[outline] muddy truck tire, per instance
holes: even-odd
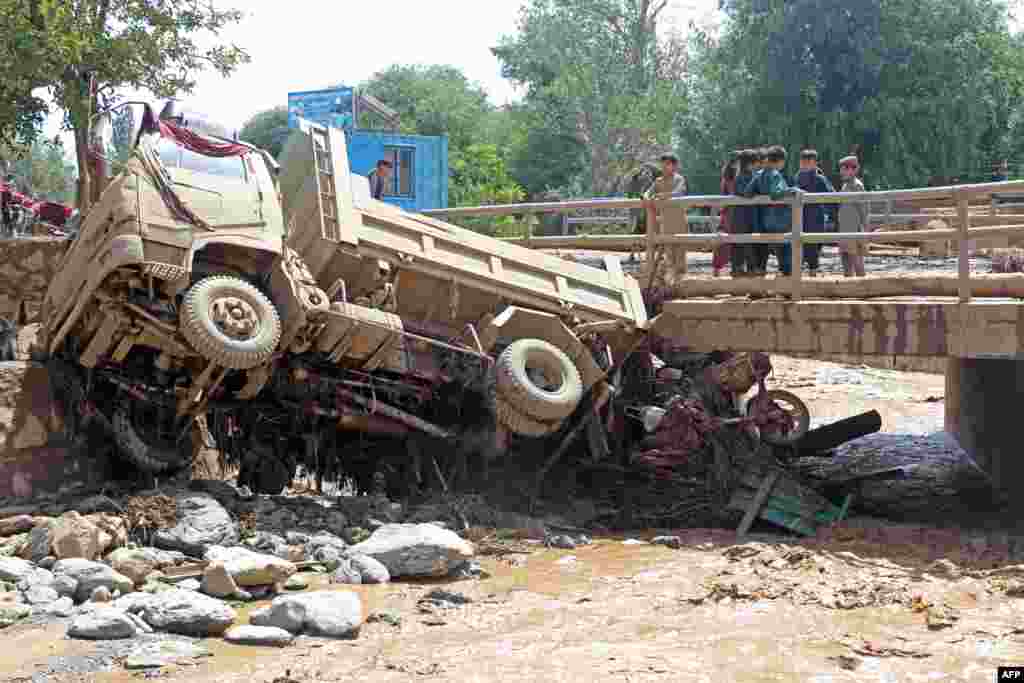
[[[201,279],[186,292],[180,313],[180,322],[183,335],[200,355],[222,367],[237,370],[248,370],[266,363],[277,348],[282,332],[280,318],[272,302],[252,284],[232,276],[218,275]]]
[[[521,339],[508,346],[499,357],[496,364],[496,375],[498,398],[520,414],[540,422],[558,422],[569,416],[576,409],[583,395],[583,388],[580,373],[571,359],[562,351],[548,342],[537,339]]]
[[[526,437],[539,438],[547,436],[556,431],[561,425],[561,421],[544,422],[522,413],[499,396],[495,402],[495,411],[498,422],[515,434]]]
[[[142,435],[136,427],[127,406],[121,406],[116,409],[111,422],[114,432],[114,440],[120,452],[141,470],[154,474],[180,471],[190,465],[199,450],[196,437],[186,438],[177,444],[156,443]]]

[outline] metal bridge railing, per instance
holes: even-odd
[[[791,230],[787,233],[718,234],[687,234],[687,227],[681,219],[685,212],[666,212],[659,233],[649,224],[645,235],[621,235],[530,237],[513,241],[532,248],[549,248],[621,251],[645,251],[651,265],[660,246],[673,245],[713,248],[723,244],[789,244],[792,251],[792,273],[789,279],[789,295],[794,300],[800,300],[803,264],[803,244],[879,241],[878,233],[804,233],[803,228],[803,208],[808,205],[873,203],[881,202],[891,210],[892,203],[918,200],[953,201],[957,209],[958,226],[954,229],[916,230],[885,232],[883,240],[890,243],[916,243],[932,241],[957,241],[959,245],[958,262],[958,292],[961,303],[971,300],[969,245],[970,239],[1024,235],[1024,224],[969,228],[971,204],[990,206],[994,195],[1024,194],[1024,181],[1005,182],[858,193],[796,193],[777,200],[764,196],[749,198],[716,195],[694,196],[653,202],[656,208],[712,208],[786,204],[792,208]],[[640,199],[596,199],[558,202],[461,207],[423,211],[427,215],[442,217],[523,215],[547,213],[565,213],[583,209],[637,209],[645,207]]]

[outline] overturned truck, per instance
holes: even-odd
[[[109,114],[121,145],[106,145],[104,189],[82,224],[47,292],[43,310],[43,342],[61,383],[70,429],[97,428],[112,438],[121,454],[145,471],[160,474],[186,469],[202,445],[200,425],[205,420],[220,452],[240,467],[240,481],[261,492],[279,493],[301,469],[330,479],[350,478],[368,490],[383,458],[396,458],[399,475],[420,482],[436,448],[493,455],[507,447],[509,437],[541,437],[556,431],[588,391],[600,401],[608,397],[604,377],[611,358],[648,323],[638,283],[609,258],[605,270],[567,262],[372,200],[366,179],[350,174],[343,132],[302,121],[289,138],[279,164],[267,153],[232,137],[214,123],[167,106],[158,117],[147,105],[127,105]]]

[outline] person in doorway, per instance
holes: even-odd
[[[992,177],[992,182],[1005,182],[1009,180],[1008,165],[1008,160],[1002,160],[994,169]]]
[[[646,218],[653,234],[688,233],[688,225],[685,207],[655,208],[654,201],[684,197],[687,193],[687,182],[685,177],[679,173],[679,159],[673,152],[661,155],[662,174],[652,184],[645,193]],[[677,278],[687,273],[687,252],[685,247],[672,245],[664,247],[666,266],[664,281],[667,286],[673,286]],[[655,262],[648,267],[657,267]]]
[[[725,195],[731,195],[735,192],[739,151],[734,151],[722,168],[720,183],[720,194]],[[714,277],[718,277],[722,268],[731,261],[731,256],[733,245],[729,244],[724,244],[714,248],[712,263]],[[719,231],[729,235],[733,232],[730,221],[731,211],[725,207],[721,207],[719,214]]]
[[[838,232],[866,232],[868,224],[868,208],[865,202],[841,203],[838,214]],[[865,276],[864,255],[866,251],[866,244],[862,242],[840,242],[840,253],[845,277],[857,276],[861,277]],[[841,192],[865,192],[864,185],[858,177],[859,163],[857,157],[851,155],[840,160],[839,164],[843,183]]]
[[[789,186],[782,172],[786,159],[786,151],[782,146],[776,145],[767,150],[763,169],[755,175],[744,193],[745,196],[768,195],[773,199],[777,200],[798,190]],[[792,212],[788,204],[757,206],[754,232],[785,234],[790,230]],[[776,249],[780,274],[787,276],[791,273],[791,250],[784,243],[782,249]],[[756,275],[761,276],[766,274],[768,256],[774,248],[767,245],[756,245],[758,254]]]
[[[392,162],[388,160],[378,160],[375,170],[370,173],[368,177],[370,184],[371,197],[376,200],[382,200],[391,178],[392,170]]]
[[[793,185],[808,193],[835,192],[834,188],[818,167],[818,156],[815,149],[803,149],[800,155],[800,170],[794,180]],[[803,210],[803,232],[818,233],[825,232],[826,206],[817,204],[805,206]],[[808,264],[810,277],[816,277],[819,271],[821,244],[804,244],[803,249],[803,259]]]

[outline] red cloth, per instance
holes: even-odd
[[[716,248],[713,253],[713,260],[712,265],[714,270],[719,270],[723,268],[730,262],[732,247],[729,243]],[[731,219],[731,209],[724,207],[720,211],[720,226],[719,231],[732,234]],[[723,177],[720,187],[722,195],[733,195],[735,187],[735,180],[729,180]]]
[[[234,156],[241,156],[251,151],[249,147],[237,143],[217,141],[197,134],[187,129],[165,121],[159,121],[160,130],[162,135],[173,140],[184,148],[201,155],[218,158]]]

